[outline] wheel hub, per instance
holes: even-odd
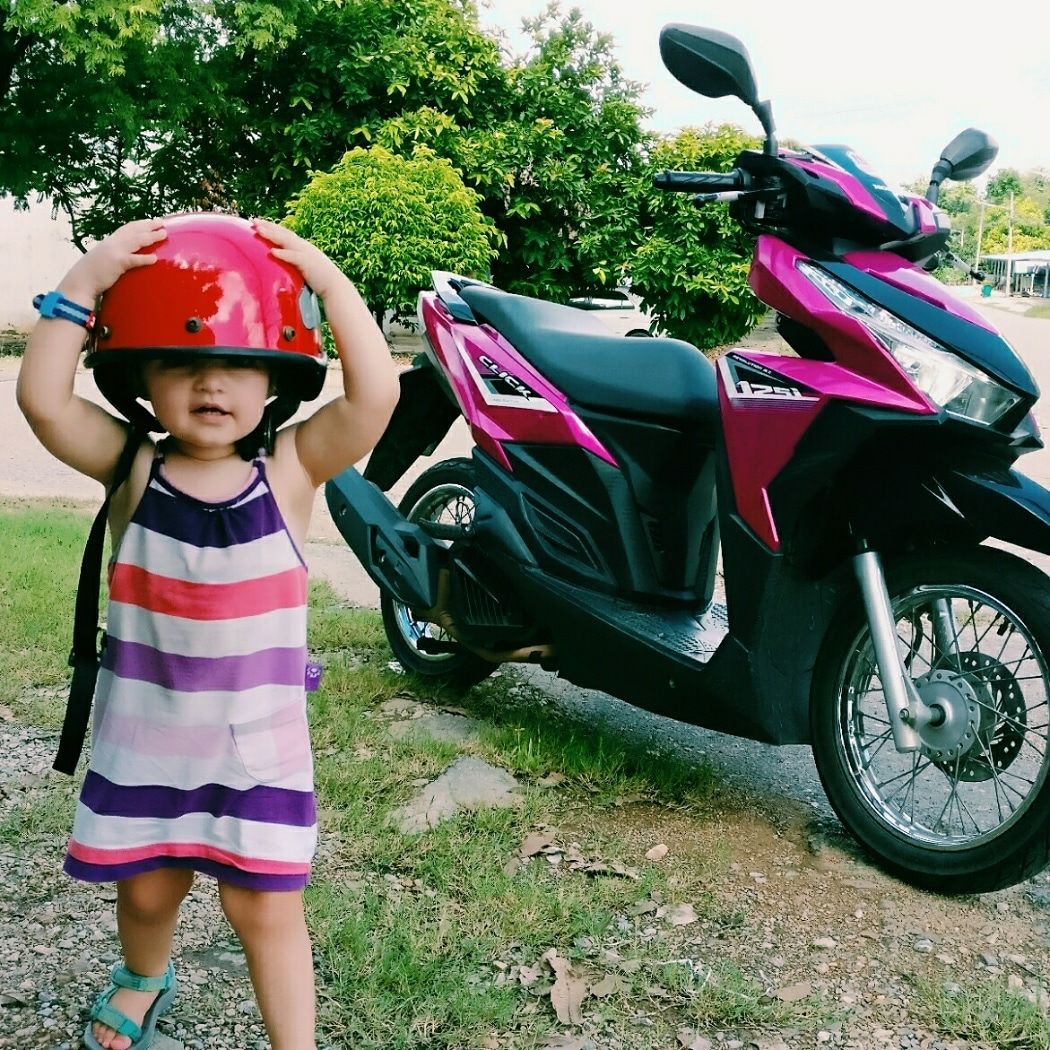
[[[961,669],[962,675],[957,670],[941,667],[941,671],[967,683],[974,691],[980,710],[977,732],[979,746],[971,748],[960,763],[953,764],[952,772],[960,781],[981,782],[991,779],[996,771],[1008,768],[1013,762],[1023,746],[1027,724],[1027,707],[1024,695],[1014,673],[999,660],[977,651],[969,651],[952,658],[952,667]]]
[[[960,674],[945,670],[934,670],[914,682],[921,699],[931,712],[932,719],[916,727],[922,742],[922,752],[938,764],[951,761],[968,752],[977,741],[981,720],[981,710],[974,687]]]

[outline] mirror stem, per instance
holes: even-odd
[[[752,109],[757,115],[766,134],[764,149],[766,155],[776,156],[778,152],[778,146],[772,112],[772,106],[770,101],[756,102]]]

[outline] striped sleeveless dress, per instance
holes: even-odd
[[[162,471],[163,455],[158,452],[143,496],[110,564],[107,640],[98,676],[90,758],[64,865],[69,876],[91,882],[120,880],[161,867],[189,868],[253,890],[296,890],[307,884],[317,836],[312,764],[305,704],[307,571],[267,483],[264,460],[258,458],[246,489],[232,499],[214,503],[199,501],[169,484]]]

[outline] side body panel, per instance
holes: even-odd
[[[433,293],[420,296],[420,313],[435,354],[447,378],[477,445],[509,470],[511,466],[504,449],[505,442],[577,446],[614,466],[616,461],[569,404],[566,398],[513,349],[497,331],[486,325],[456,323]]]

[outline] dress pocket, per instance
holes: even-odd
[[[310,768],[309,736],[305,713],[301,705],[294,705],[275,712],[269,716],[230,726],[234,747],[246,773],[253,779],[262,783],[270,783]]]

